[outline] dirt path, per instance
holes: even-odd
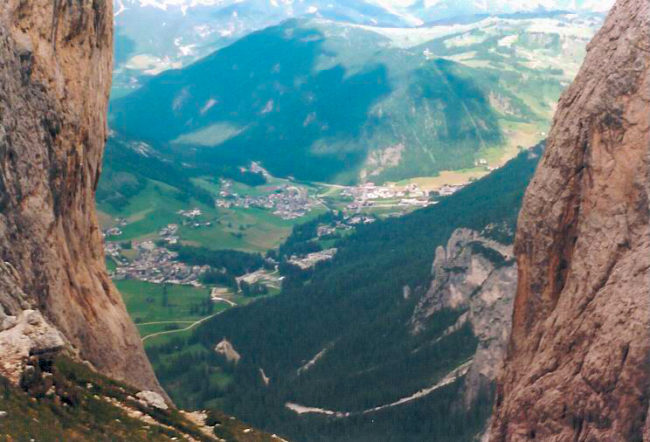
[[[194,328],[204,322],[208,320],[221,314],[228,310],[224,310],[211,315],[194,322],[186,328],[181,329],[164,331],[155,333],[142,337],[142,343],[148,339],[159,336],[178,333],[188,331]]]
[[[172,324],[185,323],[189,324],[194,322],[196,321],[180,320],[171,320],[169,321],[160,321],[154,322],[140,323],[136,323],[136,326],[161,325],[159,324]]]
[[[228,304],[233,307],[236,307],[237,305],[236,303],[230,300],[220,297],[217,296],[210,298],[214,301],[220,301]]]
[[[355,415],[363,415],[376,412],[385,409],[401,405],[419,399],[428,395],[439,389],[456,381],[457,379],[466,375],[470,368],[473,360],[468,361],[450,372],[433,386],[419,391],[407,397],[402,398],[394,402],[357,412],[346,412],[330,410],[320,408],[304,406],[299,404],[288,402],[285,405],[286,408],[300,415],[305,414],[318,414],[342,418],[349,417]]]
[[[188,331],[194,328],[204,322],[228,310],[227,309],[203,318],[196,321],[163,321],[135,324],[139,326],[166,324],[177,324],[181,323],[186,324],[191,324],[187,327],[182,329],[169,330],[160,332],[153,333],[142,337],[142,343],[148,339],[159,336],[164,335],[178,333]],[[223,302],[228,304],[233,307],[237,307],[237,304],[229,300],[220,297],[218,298],[211,298],[214,300]]]
[[[379,411],[384,409],[401,405],[424,397],[441,388],[454,382],[459,378],[466,375],[469,370],[473,360],[470,360],[446,375],[446,376],[433,386],[419,391],[412,395],[391,403],[369,409],[362,412],[366,414]]]

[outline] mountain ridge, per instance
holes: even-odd
[[[560,0],[521,2],[503,1],[481,2],[417,2],[397,4],[392,2],[344,1],[338,0],[333,2],[324,0],[270,2],[266,0],[231,1],[203,1],[181,0],[161,1],[115,0],[116,46],[116,60],[114,94],[121,95],[140,85],[148,76],[170,69],[180,68],[251,33],[280,23],[288,19],[326,19],[339,23],[396,28],[406,28],[415,29],[432,23],[449,22],[462,22],[467,17],[483,14],[489,15],[525,13],[541,14],[561,10],[573,13],[606,12],[612,0],[602,0],[579,2]],[[538,7],[541,3],[547,7]]]

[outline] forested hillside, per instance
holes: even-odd
[[[483,396],[471,409],[465,409],[458,399],[463,387],[462,378],[445,384],[443,379],[472,358],[478,342],[469,325],[445,333],[464,311],[460,310],[442,310],[429,319],[423,333],[413,334],[408,325],[415,306],[429,284],[435,248],[445,243],[455,228],[468,227],[502,242],[511,242],[518,211],[524,191],[537,163],[540,147],[522,153],[503,168],[432,206],[402,218],[390,219],[359,228],[356,233],[337,242],[338,253],[333,261],[318,266],[315,270],[287,275],[282,295],[246,307],[234,309],[204,324],[187,340],[179,339],[165,346],[149,348],[149,354],[167,391],[183,406],[218,406],[265,429],[298,440],[421,440],[426,437],[441,440],[467,440],[481,431],[490,408],[490,400]],[[443,386],[430,394],[404,404],[364,413],[368,409],[392,403],[441,382]],[[287,403],[322,409],[330,414],[299,414],[287,408]],[[225,341],[237,353],[214,352],[215,346]]]

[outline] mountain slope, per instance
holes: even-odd
[[[337,21],[372,25],[403,26],[412,24],[415,19],[404,13],[395,12],[362,0],[313,0],[296,2],[292,1],[242,0],[165,1],[115,0],[116,47],[115,93],[123,93],[138,85],[142,75],[151,75],[167,69],[184,66],[251,33],[280,23],[288,19],[303,17],[318,17]]]
[[[154,401],[145,401],[142,393],[130,386],[102,376],[70,358],[60,355],[49,361],[41,360],[40,365],[24,377],[19,388],[0,375],[0,387],[3,393],[0,434],[8,440],[123,441],[173,441],[178,439],[206,442],[221,440],[249,442],[276,441],[280,440],[254,430],[234,419],[214,411],[210,412],[209,425],[220,424],[214,428],[204,425],[202,413],[186,413]]]
[[[557,97],[582,57],[585,42],[599,23],[598,18],[555,14],[550,17],[531,17],[524,19],[485,19],[462,26],[439,26],[414,30],[351,26],[322,21],[292,21],[253,34],[187,68],[163,73],[129,96],[113,101],[111,108],[111,127],[128,139],[145,141],[171,160],[215,175],[217,165],[247,166],[257,160],[274,175],[317,181],[343,182],[396,180],[416,176],[431,176],[443,170],[469,169],[487,157],[485,165],[496,168],[517,152],[517,146],[534,144],[542,138]]]
[[[547,11],[598,12],[605,12],[613,5],[613,0],[526,0],[522,1],[502,0],[468,0],[460,2],[451,0],[434,0],[432,1],[412,1],[406,8],[409,12],[427,22],[477,14],[501,14],[524,13]]]
[[[519,279],[512,331],[505,371],[500,381],[492,435],[494,441],[534,438],[545,440],[649,440],[648,408],[650,400],[650,295],[650,114],[650,4],[644,0],[618,0],[603,28],[591,43],[585,62],[576,80],[561,99],[544,157],[527,192],[519,222],[515,249],[519,266]]]
[[[321,31],[295,23],[257,33],[183,70],[167,73],[149,82],[144,88],[112,105],[112,126],[127,137],[144,139],[159,145],[169,143],[184,161],[196,164],[248,163],[254,159],[261,161],[272,174],[282,176],[293,175],[301,179],[329,181],[344,173],[353,173],[365,159],[369,138],[388,124],[371,115],[371,108],[388,95],[393,87],[386,68],[379,59],[350,74],[340,63],[329,67],[317,66],[322,55],[326,54],[325,37]],[[476,135],[469,117],[449,113],[441,123],[441,142],[471,137],[473,150],[479,137],[488,142],[498,142],[500,134],[486,97],[473,86],[465,67],[434,61],[428,70],[416,75],[413,87],[424,88],[418,94],[424,102],[420,106],[439,107],[447,88],[444,78],[456,97],[465,93],[467,109],[479,128]],[[392,136],[383,147],[399,143],[399,138]],[[451,112],[462,107],[450,103]]]

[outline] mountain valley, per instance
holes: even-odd
[[[397,216],[430,204],[498,168],[524,148],[544,138],[557,97],[576,72],[586,43],[601,21],[600,14],[538,13],[524,16],[476,17],[470,21],[417,28],[384,28],[316,19],[291,21],[254,33],[186,68],[165,72],[128,96],[114,99],[110,110],[111,130],[98,197],[103,230],[121,234],[108,240],[122,242],[160,239],[159,232],[171,225],[179,225],[179,234],[173,235],[181,244],[258,253],[277,248],[289,237],[292,228],[328,211],[343,212],[344,218]],[[178,212],[199,209],[203,215],[192,224]],[[228,81],[212,82],[213,75],[228,76]]]
[[[281,295],[228,311],[200,325],[194,333],[160,345],[148,345],[148,353],[163,384],[174,398],[186,407],[213,405],[240,416],[262,428],[300,440],[314,440],[325,434],[329,440],[374,440],[387,431],[397,440],[414,440],[427,434],[447,440],[465,440],[481,432],[490,407],[490,390],[495,371],[489,372],[490,357],[497,359],[490,336],[498,337],[503,348],[507,326],[484,327],[506,315],[515,290],[510,243],[520,200],[541,152],[539,147],[521,154],[507,166],[434,205],[402,217],[369,224],[337,242],[337,256],[309,270],[287,272]],[[447,280],[436,271],[436,282],[428,289],[436,247],[448,243],[450,264],[437,257],[436,266],[449,269],[455,280]],[[226,342],[238,355],[236,363],[211,351],[219,342]],[[418,423],[416,416],[436,403],[440,413]],[[443,293],[464,287],[465,299],[447,299]],[[409,401],[404,398],[440,383],[440,387]],[[192,367],[191,371],[178,371],[176,367]],[[473,229],[458,232],[455,226]],[[402,400],[399,405],[380,407]],[[478,363],[465,365],[474,357]],[[381,407],[365,414],[363,410]]]
[[[357,442],[574,440],[650,442],[650,46],[650,2],[644,0],[114,0],[6,0],[0,14],[0,441],[132,441]]]

